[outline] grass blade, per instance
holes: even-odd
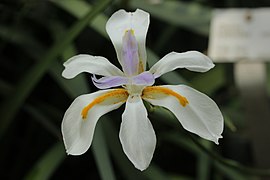
[[[162,3],[155,5],[153,5],[143,0],[132,0],[131,2],[131,6],[135,8],[141,8],[149,12],[155,17],[165,21],[171,24],[176,26],[180,26],[186,28],[203,35],[208,36],[209,32],[209,27],[211,16],[211,9],[200,5],[197,3],[192,2],[172,1],[163,1]]]
[[[66,154],[63,147],[62,142],[61,144],[60,142],[56,144],[42,157],[41,158],[30,172],[26,175],[25,180],[37,180],[35,179],[41,180],[45,180],[49,179],[58,166],[63,160],[66,156],[65,157]]]
[[[102,180],[116,180],[115,175],[112,167],[113,167],[110,160],[109,153],[106,141],[105,140],[103,128],[102,123],[98,123],[95,130],[95,135],[92,144],[92,149],[97,166],[98,166],[99,172],[100,175]]]
[[[16,113],[25,100],[29,95],[32,90],[42,77],[46,73],[52,62],[77,36],[88,24],[96,15],[106,8],[111,1],[109,0],[105,0],[98,4],[93,10],[88,12],[85,16],[73,25],[63,36],[60,41],[57,41],[43,58],[28,71],[15,88],[15,90],[10,97],[9,96],[3,104],[2,104],[0,113],[2,117],[0,129],[0,138],[8,127]]]

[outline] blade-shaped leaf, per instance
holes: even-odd
[[[0,136],[2,135],[9,125],[18,110],[35,86],[43,76],[46,72],[50,66],[52,61],[64,50],[64,48],[68,46],[86,26],[92,19],[110,3],[110,0],[105,0],[100,3],[94,8],[90,11],[81,19],[76,23],[65,33],[61,39],[61,41],[57,41],[48,52],[44,57],[41,57],[40,61],[33,66],[22,78],[14,89],[14,91],[11,96],[7,97],[5,102],[1,104],[0,113],[2,116],[0,130]]]
[[[189,2],[185,2],[172,0],[168,1],[163,1],[160,3],[155,5],[151,4],[147,1],[143,0],[131,0],[130,3],[132,7],[137,8],[141,8],[147,11],[152,15],[158,18],[174,25],[186,28],[198,33],[208,36],[209,30],[209,26],[212,12],[210,8],[204,7],[198,4],[199,3]]]
[[[55,144],[52,148],[45,153],[29,173],[26,175],[25,180],[37,180],[35,179],[42,180],[46,180],[50,178],[52,174],[58,166],[63,160],[66,156],[66,154],[62,143],[58,142],[60,143]]]

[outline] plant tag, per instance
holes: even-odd
[[[216,9],[213,13],[210,30],[209,43],[209,48],[208,55],[216,62],[231,62],[244,61],[255,62],[262,61],[260,62],[270,61],[270,8],[258,8],[256,9]]]

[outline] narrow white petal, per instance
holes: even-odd
[[[134,165],[138,169],[142,171],[146,169],[149,165],[153,156],[156,144],[156,138],[155,133],[151,124],[151,123],[147,117],[147,112],[145,108],[141,98],[138,96],[130,96],[126,104],[126,108],[122,116],[122,120],[119,137],[125,153],[129,159]]]
[[[178,68],[185,68],[192,71],[201,72],[205,72],[209,70],[214,67],[214,65],[210,58],[209,58],[203,54],[197,51],[187,51],[189,52],[182,53],[172,52],[168,54],[161,59],[155,64],[151,67],[150,72],[153,73],[156,78],[166,73],[174,70]]]
[[[149,15],[148,13],[139,9],[138,9],[134,12],[127,12],[124,10],[120,10],[116,12],[111,16],[106,25],[106,29],[114,46],[116,50],[117,56],[120,63],[123,66],[121,54],[122,54],[122,39],[126,31],[132,29],[134,32],[138,45],[139,57],[142,62],[142,64],[145,70],[147,56],[146,58],[146,50],[145,46],[146,36],[148,29],[150,20]]]
[[[104,57],[87,55],[81,54],[82,55],[77,55],[72,57],[65,62],[64,64],[65,68],[63,72],[62,71],[62,76],[68,79],[74,78],[77,75],[82,72],[87,72],[93,74],[104,76],[123,76],[123,75],[122,71],[111,63],[105,58]]]
[[[113,90],[103,90],[90,94],[82,95],[76,98],[70,106],[65,113],[62,123],[61,130],[62,128],[62,133],[65,146],[67,153],[73,155],[79,155],[84,153],[90,147],[92,140],[94,132],[95,127],[97,122],[100,117],[108,112],[113,110],[121,106],[125,102],[121,101],[117,103],[112,102],[106,103],[98,103],[89,110],[86,119],[82,119],[82,111],[88,104],[92,102],[97,98]]]
[[[176,117],[180,122],[185,129],[200,136],[205,139],[210,140],[218,144],[218,139],[222,138],[221,134],[223,130],[223,126],[224,122],[223,117],[218,107],[214,101],[210,98],[204,94],[194,89],[187,86],[181,85],[174,86],[170,85],[165,86],[159,86],[164,87],[169,89],[173,91],[186,98],[188,103],[184,106],[180,104],[178,99],[171,95],[165,94],[157,95],[159,94],[152,95],[147,97],[147,95],[143,98],[151,103],[151,104],[164,107],[170,110]]]

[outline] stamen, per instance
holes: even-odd
[[[139,73],[145,72],[144,71],[144,69],[143,64],[141,58],[139,61]]]
[[[129,30],[134,37],[135,35],[135,33],[133,29],[128,29],[124,32],[127,33]]]
[[[147,98],[154,99],[154,93],[162,93],[164,94],[173,96],[178,99],[178,100],[183,107],[184,107],[189,103],[186,97],[182,96],[174,91],[168,88],[157,86],[152,86],[144,88],[143,92],[142,93],[142,98],[143,96]]]
[[[82,118],[84,121],[87,117],[87,115],[90,109],[97,104],[99,104],[105,101],[111,100],[107,103],[110,104],[116,104],[121,102],[125,102],[127,99],[129,94],[128,94],[127,90],[123,89],[115,89],[100,96],[94,99],[93,101],[83,108],[82,113],[81,111]]]

